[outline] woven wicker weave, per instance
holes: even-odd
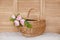
[[[38,21],[31,21],[30,23],[32,24],[32,28],[28,28],[24,26],[25,27],[19,27],[21,33],[25,36],[37,36],[43,33],[45,30],[46,25],[45,20],[42,20]]]

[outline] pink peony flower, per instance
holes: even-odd
[[[25,20],[23,19],[20,20],[21,25],[24,25]]]
[[[10,16],[14,19],[16,18],[15,15]]]
[[[16,19],[17,20],[21,20],[22,18],[19,14]]]
[[[19,26],[19,21],[15,20],[14,22],[15,26]]]

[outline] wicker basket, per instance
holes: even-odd
[[[18,28],[21,33],[25,36],[27,36],[31,37],[41,35],[45,30],[46,25],[46,21],[43,19],[38,20],[40,21],[37,20],[33,21],[35,19],[32,19],[32,21],[29,21],[32,25],[32,28],[27,28],[26,26],[22,27],[20,27]],[[31,8],[31,10],[32,10],[32,9]],[[29,12],[30,12],[30,11],[29,10]],[[28,15],[29,15],[29,14],[28,13]]]

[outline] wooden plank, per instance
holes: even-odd
[[[13,22],[12,24],[9,19],[10,19],[10,17],[15,11],[14,7],[15,8],[14,4],[15,6],[14,1],[16,0],[0,0],[0,32],[8,32],[6,31],[10,32],[14,32],[18,31],[16,27],[13,26]]]
[[[49,32],[53,32],[60,33],[60,0],[47,0],[45,1],[45,5],[46,9],[45,7],[45,13],[44,14],[46,18],[46,26],[47,24],[46,31]]]

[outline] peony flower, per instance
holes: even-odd
[[[21,25],[24,25],[25,20],[23,19],[20,20]]]
[[[19,14],[16,19],[17,20],[21,20],[22,18]]]
[[[19,21],[15,20],[14,22],[15,26],[19,26]]]
[[[10,16],[14,19],[16,18],[15,15]]]

